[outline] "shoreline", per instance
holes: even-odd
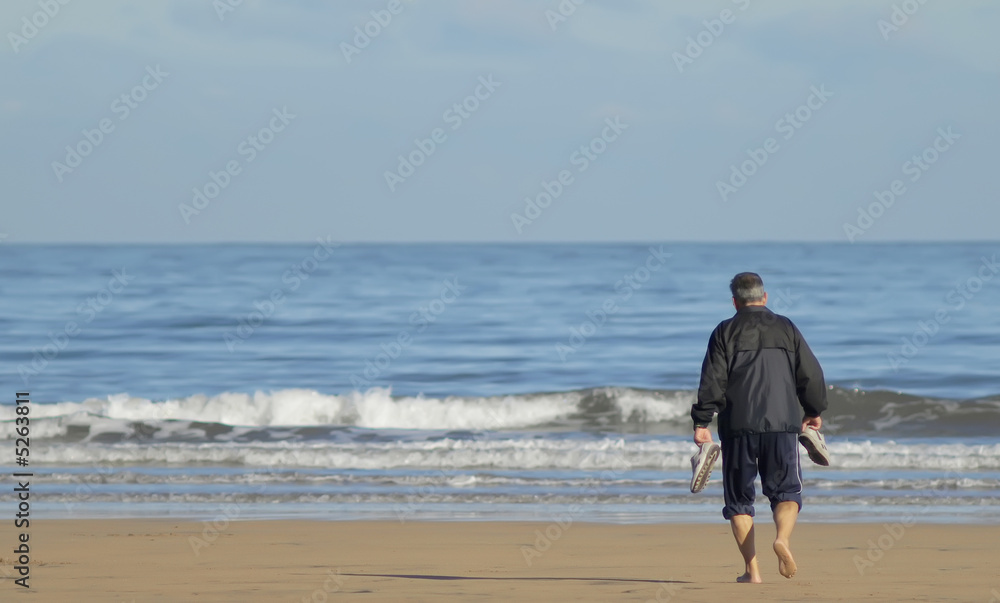
[[[685,502],[639,503],[601,502],[502,502],[467,501],[431,502],[416,500],[349,502],[337,501],[317,502],[261,501],[249,502],[239,499],[192,502],[50,502],[44,499],[32,503],[32,511],[47,521],[93,520],[198,522],[224,517],[232,521],[370,522],[489,523],[543,523],[567,517],[573,522],[601,525],[713,525],[722,521],[722,492],[707,491],[701,495],[684,495],[675,497]],[[923,525],[1000,526],[1000,504],[985,504],[977,498],[959,499],[944,497],[900,497],[893,502],[872,502],[860,496],[847,500],[839,497],[807,496],[797,523],[823,525],[874,524],[910,521]],[[757,501],[757,516],[769,516],[767,500]],[[14,497],[0,497],[0,507],[18,504]]]
[[[568,517],[571,524],[603,525],[608,526],[707,525],[727,524],[721,513],[722,504],[713,507],[711,512],[671,512],[648,513],[637,517],[599,516],[564,511],[565,505],[543,514],[502,516],[498,513],[491,517],[467,514],[453,519],[451,510],[438,512],[423,511],[400,519],[399,514],[381,513],[362,515],[353,512],[340,514],[335,512],[318,510],[298,513],[263,513],[247,512],[248,504],[234,503],[240,510],[227,513],[228,503],[215,503],[200,511],[159,515],[147,513],[121,514],[114,512],[89,514],[77,511],[63,515],[51,515],[41,504],[38,513],[48,521],[70,522],[75,521],[121,521],[128,522],[139,521],[193,523],[216,520],[222,516],[232,522],[293,522],[325,524],[330,523],[382,523],[396,525],[402,523],[461,524],[493,523],[498,524],[544,524]],[[993,514],[986,516],[975,515],[984,508],[970,505],[949,510],[947,505],[941,505],[930,512],[924,505],[859,508],[834,516],[803,512],[796,525],[836,526],[841,525],[874,525],[909,521],[913,524],[931,526],[1000,527],[1000,516]],[[764,505],[756,508],[758,518],[771,516],[768,507]],[[858,518],[859,513],[869,514]]]
[[[800,571],[791,581],[779,576],[770,544],[775,532],[769,516],[760,513],[755,533],[765,585],[735,584],[743,568],[727,522],[695,524],[609,524],[580,522],[447,522],[413,521],[230,520],[222,515],[213,522],[169,519],[33,519],[30,528],[30,589],[40,601],[176,600],[243,601],[359,600],[382,601],[494,600],[555,601],[572,599],[602,601],[715,601],[729,597],[753,600],[791,599],[825,601],[890,600],[989,600],[1000,593],[1000,580],[993,572],[1000,526],[884,523],[798,524],[791,545]],[[12,554],[5,552],[0,557],[0,589],[23,590],[14,584]],[[10,521],[0,524],[0,550],[14,550],[20,531]]]

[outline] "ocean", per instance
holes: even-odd
[[[1,245],[0,257],[0,357],[6,385],[0,406],[3,472],[30,472],[33,518],[136,517],[439,520],[567,520],[621,523],[723,521],[719,467],[705,492],[690,495],[691,422],[689,416],[708,337],[717,323],[733,314],[727,282],[740,270],[762,274],[773,310],[794,320],[825,369],[830,401],[824,428],[834,461],[827,469],[804,460],[804,521],[1000,522],[1000,244],[343,244],[325,233],[304,245],[79,246]],[[18,443],[16,392],[29,393],[30,441]],[[16,495],[6,487],[0,505],[13,506]]]

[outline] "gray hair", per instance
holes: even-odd
[[[730,284],[730,288],[733,297],[739,305],[746,305],[747,303],[763,301],[764,297],[764,291],[762,279],[758,274],[750,272],[743,272],[734,276]]]

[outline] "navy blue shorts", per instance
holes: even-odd
[[[801,511],[801,498],[802,482],[799,455],[798,433],[763,433],[735,435],[722,440],[723,483],[725,504],[723,515],[727,520],[736,515],[754,515],[755,479],[760,474],[763,494],[770,500],[772,512],[779,502],[795,501]]]

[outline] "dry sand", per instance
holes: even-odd
[[[30,535],[30,591],[15,585],[11,561],[17,538],[12,520],[0,527],[0,601],[106,602],[184,601],[660,601],[987,601],[1000,599],[999,526],[898,525],[888,529],[882,524],[799,524],[792,541],[799,572],[791,581],[780,577],[771,547],[774,526],[761,522],[756,534],[765,585],[734,584],[743,567],[727,523],[696,525],[611,525],[574,523],[563,529],[554,524],[506,523],[432,523],[268,521],[221,521],[217,534],[203,522],[156,520],[32,520]],[[539,538],[547,530],[554,540]]]

